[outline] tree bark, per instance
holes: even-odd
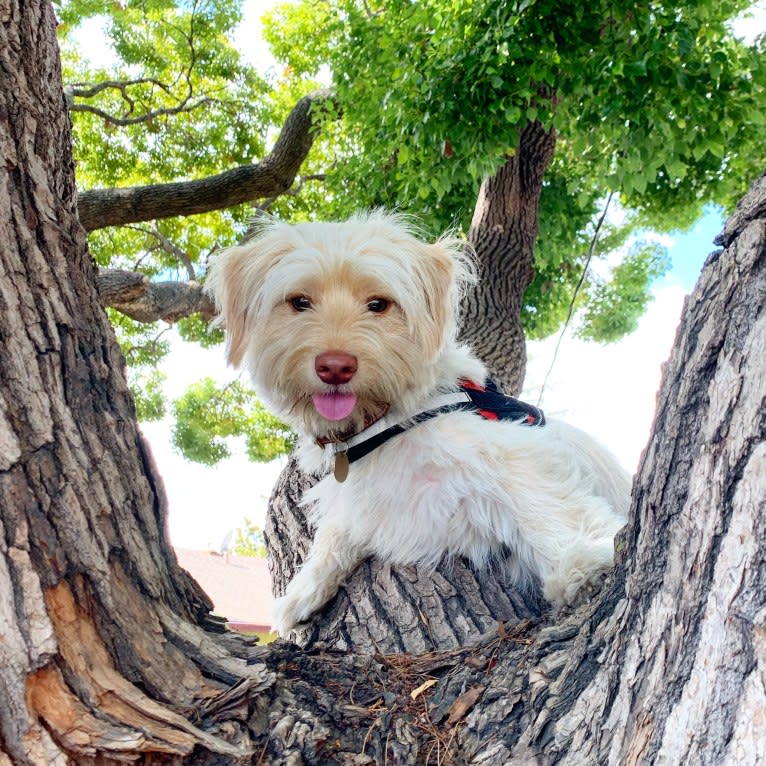
[[[524,293],[534,277],[534,250],[538,227],[538,209],[544,174],[554,156],[556,137],[554,130],[546,131],[539,122],[533,122],[523,130],[518,149],[493,176],[485,179],[480,188],[468,237],[477,257],[480,282],[477,289],[467,294],[462,304],[461,337],[482,359],[495,379],[508,394],[519,394],[523,384],[526,362],[525,339],[520,317]]]
[[[335,599],[305,627],[295,633],[292,639],[307,649],[317,646],[335,650],[420,653],[455,648],[477,641],[484,634],[495,630],[499,622],[511,625],[539,617],[546,607],[540,593],[524,594],[509,587],[502,569],[477,573],[464,561],[443,562],[434,570],[415,566],[395,567],[376,560],[366,560],[348,579]],[[312,540],[305,508],[300,505],[301,497],[314,481],[299,470],[292,459],[283,471],[270,499],[268,516],[264,531],[274,592],[280,596],[306,557]]]
[[[215,315],[215,306],[209,297],[204,293],[202,285],[195,281],[185,282],[169,281],[151,282],[147,276],[141,273],[115,269],[102,269],[96,277],[96,285],[104,306],[112,308],[137,321],[149,323],[162,320],[172,323],[196,313],[204,320],[211,320]]]
[[[68,128],[61,91],[51,7],[32,0],[6,0],[0,7],[0,228],[0,580],[0,763],[169,764],[315,763],[628,764],[668,763],[723,764],[761,763],[766,757],[764,666],[766,655],[766,175],[759,180],[724,230],[726,249],[711,257],[685,309],[672,358],[666,367],[653,433],[639,470],[628,525],[618,541],[618,565],[600,593],[573,613],[496,627],[471,646],[411,655],[298,648],[283,641],[263,648],[221,631],[221,622],[208,617],[209,602],[177,564],[164,533],[165,500],[160,479],[138,429],[122,371],[123,363],[98,299],[83,230],[77,221]],[[416,638],[424,632],[414,619],[396,635]]]
[[[179,713],[246,676],[245,645],[228,649],[212,640],[224,627],[208,615],[212,603],[178,565],[165,533],[166,498],[147,444],[141,437],[123,372],[124,364],[95,289],[94,270],[77,216],[68,118],[64,110],[53,13],[49,3],[24,1],[0,4],[0,174],[0,274],[0,653],[0,761],[24,764],[63,763],[65,759],[138,757],[141,752],[187,755],[201,742],[212,752],[235,754],[239,749],[204,732]]]
[[[333,97],[330,91],[319,90],[300,99],[289,115],[270,154],[259,163],[240,167],[209,177],[198,180],[123,188],[89,190],[78,194],[77,202],[80,221],[88,232],[105,227],[178,216],[184,216],[217,210],[257,199],[280,195],[290,188],[313,143],[316,133],[315,122],[316,110]]]

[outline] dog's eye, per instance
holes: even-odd
[[[389,309],[391,302],[384,298],[373,298],[367,302],[367,308],[370,312],[377,313],[385,313]]]
[[[298,295],[288,299],[288,302],[295,311],[302,312],[312,308],[312,304],[310,298],[304,295]]]

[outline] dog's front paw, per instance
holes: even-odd
[[[308,620],[314,612],[321,607],[324,601],[315,591],[301,593],[291,592],[289,587],[287,593],[274,601],[272,609],[272,630],[284,637],[292,630]]]
[[[298,617],[296,606],[296,599],[288,595],[276,598],[273,603],[272,610],[272,630],[281,636],[284,637],[299,624],[304,621]]]

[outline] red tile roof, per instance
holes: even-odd
[[[270,630],[272,601],[270,577],[266,560],[262,558],[248,557],[229,553],[222,555],[213,551],[201,551],[175,548],[180,566],[188,571],[213,601],[215,614],[224,617],[236,628],[264,632]]]

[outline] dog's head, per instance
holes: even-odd
[[[391,405],[420,394],[434,384],[434,368],[447,343],[454,338],[460,289],[473,278],[463,242],[446,237],[431,245],[419,239],[401,216],[375,213],[340,223],[303,223],[292,225],[276,221],[266,224],[251,241],[223,252],[212,266],[206,288],[214,297],[227,333],[227,360],[233,365],[247,367],[258,390],[281,415],[307,433],[318,436],[361,429],[366,419],[376,418]]]

